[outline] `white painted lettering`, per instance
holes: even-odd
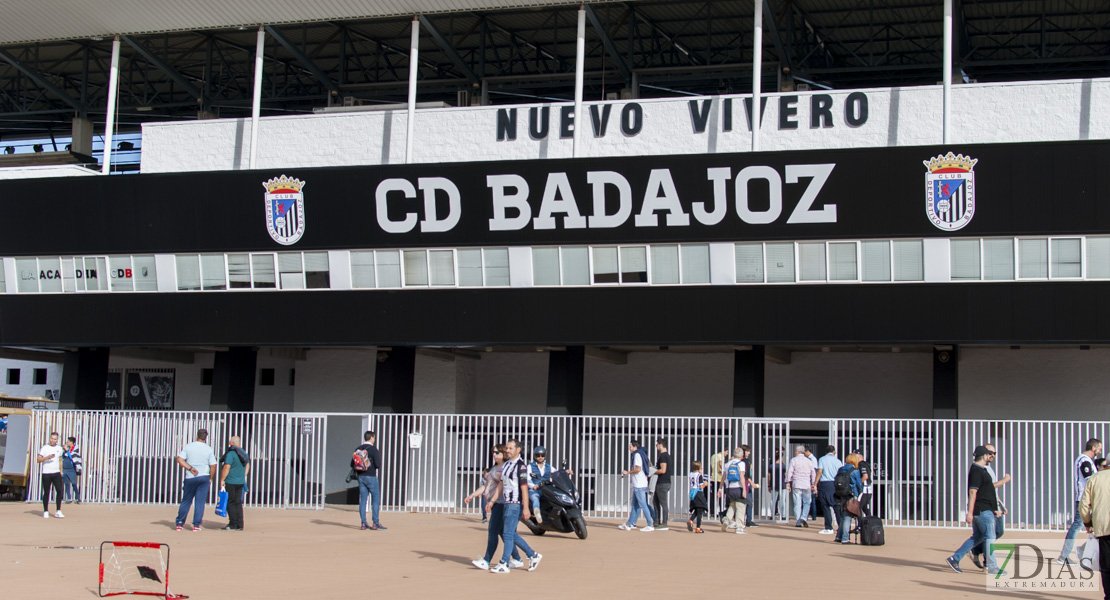
[[[405,198],[416,198],[416,189],[408,180],[397,178],[392,178],[381,181],[376,190],[376,212],[378,224],[385,232],[398,234],[407,233],[413,229],[418,221],[416,213],[406,213],[406,217],[400,221],[393,221],[389,219],[388,202],[388,196],[390,192],[402,192]]]
[[[525,228],[531,220],[532,214],[531,208],[527,200],[529,192],[529,187],[525,179],[518,175],[508,174],[504,175],[487,175],[487,185],[492,191],[492,208],[493,216],[489,221],[489,231],[506,231],[519,230]],[[516,210],[518,215],[511,217],[507,216],[507,210]],[[515,193],[509,194],[506,190],[510,188],[514,189]]]
[[[592,187],[593,195],[593,213],[588,220],[590,228],[613,228],[621,226],[626,222],[632,211],[631,192],[631,187],[626,179],[618,173],[609,171],[601,172],[587,172],[587,180]],[[618,209],[613,215],[606,214],[606,196],[605,185],[611,185],[617,189],[618,195]]]

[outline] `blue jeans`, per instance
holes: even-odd
[[[635,526],[642,512],[647,522],[647,526],[653,525],[654,521],[654,515],[652,510],[647,501],[647,488],[639,488],[633,487],[630,508],[630,516],[626,526],[631,527]]]
[[[539,521],[541,517],[539,513],[540,493],[539,488],[534,490],[529,490],[530,509],[536,520]]]
[[[359,506],[361,522],[363,525],[367,525],[366,514],[366,503],[368,494],[372,499],[372,522],[376,525],[379,521],[380,497],[380,492],[378,480],[377,476],[372,476],[358,475],[360,503]]]
[[[957,563],[977,545],[983,544],[985,549],[995,542],[996,524],[996,518],[994,513],[990,511],[984,511],[973,518],[973,535],[951,556]],[[998,567],[991,551],[984,553],[985,564],[988,573],[997,573]]]
[[[846,542],[850,541],[850,535],[852,519],[852,516],[842,509],[841,514],[840,527],[837,533],[837,537],[838,541]]]
[[[503,535],[504,523],[504,504],[495,503],[489,514],[489,520],[487,530],[487,545],[485,553],[483,557],[487,564],[492,558],[497,548],[499,536]],[[512,558],[518,560],[521,558],[514,544],[512,554]]]
[[[508,564],[510,557],[515,551],[518,548],[523,551],[528,558],[533,558],[537,554],[522,538],[517,535],[517,527],[523,507],[519,504],[504,504],[504,512],[502,536],[504,547],[501,562]]]
[[[1000,539],[1004,534],[1004,519],[996,516],[995,523],[995,540]],[[983,545],[980,543],[972,548],[971,553],[974,555],[979,555],[983,554]]]
[[[791,493],[793,498],[794,513],[797,523],[807,520],[810,510],[812,498],[812,489],[803,489],[793,488]]]
[[[1073,520],[1067,532],[1063,546],[1060,554],[1060,558],[1069,558],[1075,545],[1075,539],[1078,533],[1083,527],[1079,512],[1079,503],[1076,501]],[[1080,558],[1077,554],[1077,559]]]
[[[80,494],[80,490],[78,486],[79,480],[79,475],[75,470],[69,469],[63,469],[63,475],[65,494],[65,499],[73,499],[79,502],[81,501]]]
[[[183,526],[188,515],[190,505],[193,505],[193,527],[200,527],[211,480],[209,476],[203,475],[183,480],[183,495],[176,521],[176,526]]]

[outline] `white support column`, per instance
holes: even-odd
[[[265,37],[264,27],[260,26],[257,33],[254,79],[252,111],[251,145],[249,159],[249,168],[254,169],[256,165],[260,111]]]
[[[760,152],[761,92],[762,39],[763,35],[762,21],[763,17],[763,0],[754,0],[755,8],[753,43],[753,85],[752,108],[752,152]]]
[[[411,27],[410,52],[409,79],[407,121],[406,154],[406,163],[411,163],[413,159],[413,149],[417,85],[419,42],[419,19],[414,16]]]
[[[583,103],[585,48],[585,35],[586,13],[584,5],[581,5],[578,14],[576,51],[575,80],[573,146],[572,153],[574,157],[580,156],[581,140],[581,131],[585,122],[583,111]]]
[[[102,167],[102,174],[106,175],[110,173],[114,127],[115,123],[118,87],[118,81],[120,42],[119,37],[114,37],[112,48],[106,118]]]
[[[943,101],[942,144],[949,144],[949,135],[951,112],[952,61],[953,56],[952,52],[953,10],[953,0],[944,0],[943,37]]]

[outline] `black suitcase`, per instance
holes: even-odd
[[[885,533],[883,523],[881,519],[877,517],[864,517],[860,523],[860,529],[859,540],[861,545],[874,546],[880,546],[885,545]]]

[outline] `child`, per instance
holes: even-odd
[[[708,480],[702,471],[702,466],[700,461],[693,461],[689,477],[690,499],[690,507],[691,517],[687,524],[688,530],[697,533],[703,533],[701,526],[702,517],[706,514],[708,507],[707,499],[705,489],[708,485]]]

